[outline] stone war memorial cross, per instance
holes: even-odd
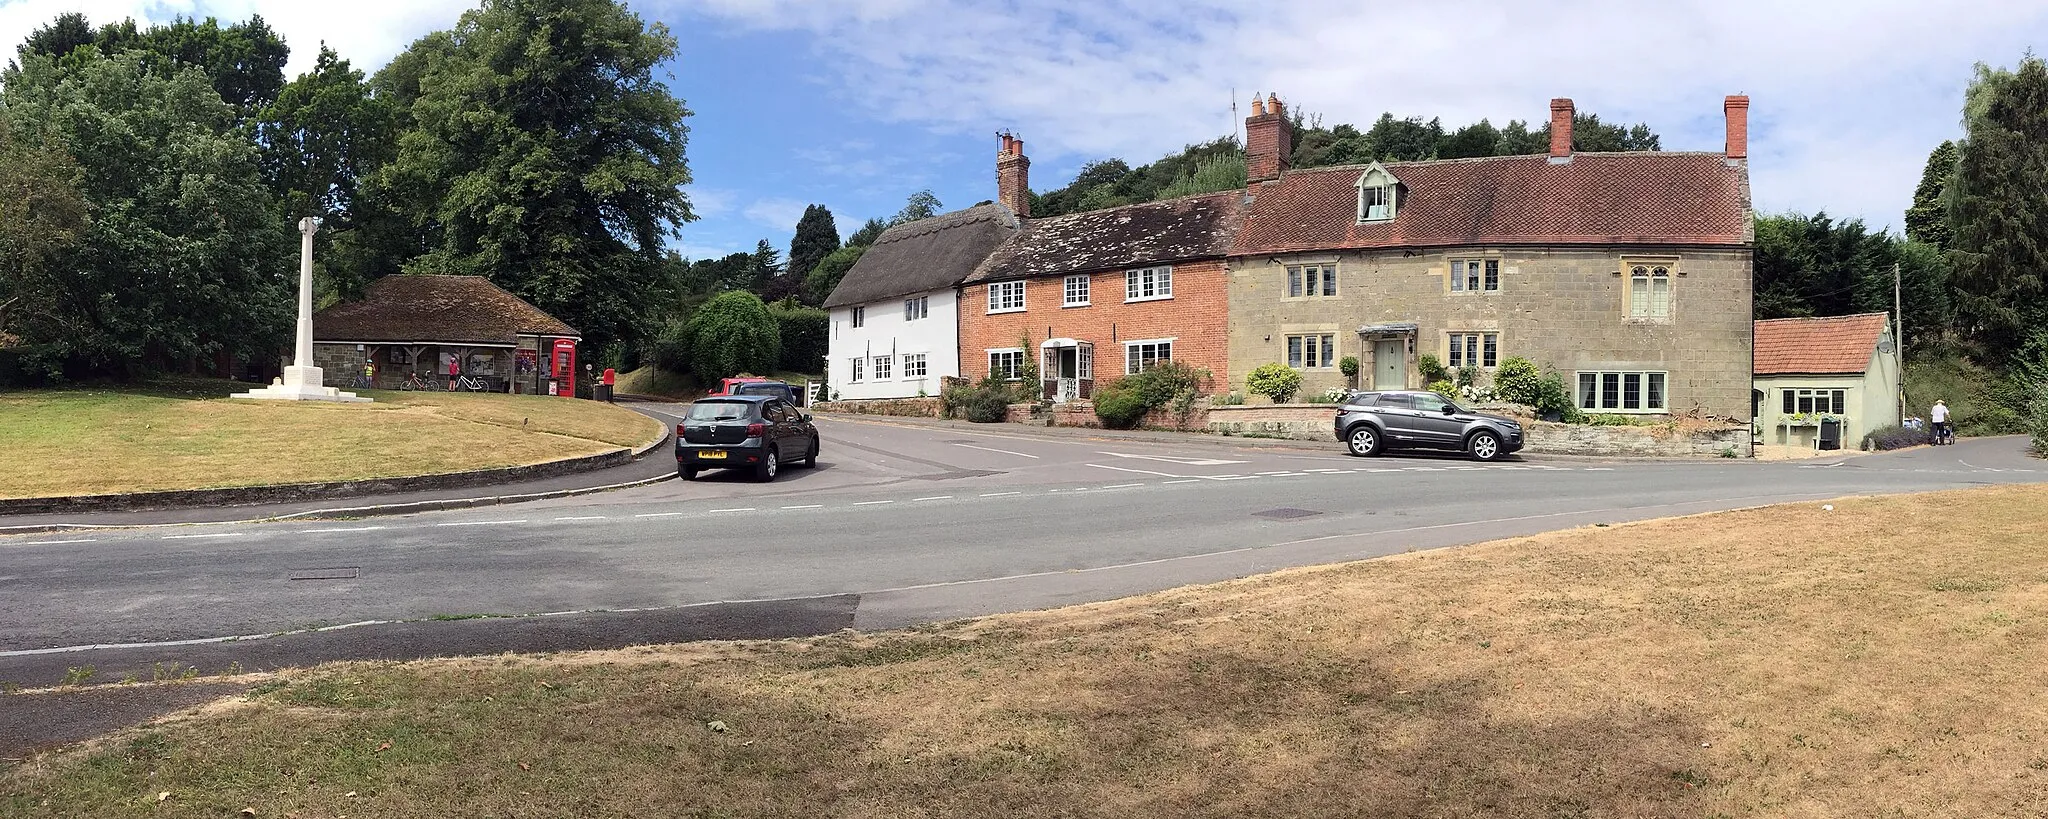
[[[237,393],[232,397],[264,400],[317,401],[344,403],[370,403],[371,399],[324,385],[322,369],[313,364],[313,311],[312,256],[313,238],[319,226],[312,217],[300,220],[299,226],[302,237],[296,344],[293,364],[284,368],[284,375],[263,389]]]

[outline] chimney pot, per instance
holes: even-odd
[[[1253,115],[1246,120],[1246,141],[1245,145],[1248,181],[1254,183],[1277,178],[1289,168],[1291,155],[1291,124],[1283,117],[1284,109],[1276,94],[1268,93],[1263,100],[1255,93],[1253,101]]]
[[[1252,102],[1252,116],[1256,117],[1263,116],[1266,112],[1264,101],[1262,96],[1255,92]]]
[[[1028,185],[1029,158],[1025,156],[1022,140],[1006,132],[1004,136],[1004,151],[999,155],[997,163],[998,181],[998,202],[1021,218],[1029,216],[1030,191]]]
[[[1553,161],[1567,161],[1572,154],[1573,124],[1575,109],[1573,101],[1568,98],[1555,98],[1551,101],[1550,156]]]
[[[1725,98],[1724,105],[1724,112],[1726,119],[1726,138],[1725,149],[1727,159],[1746,159],[1748,155],[1747,142],[1749,98],[1745,95],[1732,95]]]
[[[1268,100],[1268,109],[1271,114],[1284,116],[1284,110],[1282,102],[1276,95],[1269,93]]]

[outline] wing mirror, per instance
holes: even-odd
[[[1442,408],[1442,413],[1446,415],[1453,415],[1457,413],[1458,408],[1452,405],[1447,404]]]

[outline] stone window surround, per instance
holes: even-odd
[[[1299,296],[1292,295],[1292,283],[1296,272],[1311,267],[1322,267],[1327,275],[1324,281],[1338,282],[1341,268],[1340,258],[1336,256],[1320,257],[1303,257],[1291,258],[1284,262],[1274,257],[1271,262],[1282,267],[1283,282],[1280,287],[1280,300],[1284,302],[1295,301],[1326,300],[1340,298],[1344,290],[1340,285],[1334,289],[1325,286],[1324,291],[1331,291],[1328,295],[1307,292],[1306,283],[1304,279],[1304,294]]]
[[[1672,382],[1668,370],[1598,369],[1575,371],[1570,383],[1575,404],[1585,412],[1603,414],[1624,414],[1665,415],[1670,413]],[[1626,408],[1627,394],[1619,394],[1616,407],[1598,406],[1604,403],[1606,376],[1616,376],[1618,390],[1626,391],[1628,374],[1640,376],[1637,388],[1638,408]],[[1657,397],[1663,406],[1648,407],[1651,376],[1656,376],[1662,390]],[[1585,393],[1587,376],[1594,376],[1595,399],[1594,406],[1586,406]]]
[[[1677,255],[1626,254],[1619,257],[1614,275],[1620,279],[1620,310],[1624,323],[1633,324],[1666,325],[1675,323],[1677,311],[1677,280],[1686,275]],[[1666,268],[1670,275],[1666,277],[1665,312],[1662,316],[1648,315],[1638,316],[1633,311],[1634,283],[1632,268],[1639,265]]]
[[[1494,294],[1500,293],[1510,272],[1500,251],[1477,251],[1450,254],[1444,268],[1445,274],[1444,292],[1451,295]],[[1492,263],[1494,268],[1493,289],[1485,288],[1486,278],[1482,272],[1480,288],[1474,289],[1461,286],[1467,282],[1461,279],[1461,264],[1467,262]]]
[[[1443,347],[1445,367],[1454,371],[1464,366],[1476,366],[1485,371],[1490,371],[1496,368],[1503,357],[1501,353],[1503,346],[1501,339],[1502,332],[1496,328],[1465,328],[1448,330],[1443,333],[1444,343]],[[1494,354],[1494,365],[1474,364],[1469,361],[1453,365],[1453,349],[1458,347],[1460,339],[1467,336],[1492,337]],[[1475,351],[1481,362],[1485,360],[1485,337],[1479,341]]]

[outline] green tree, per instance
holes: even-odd
[[[763,297],[764,302],[771,300],[766,295],[774,281],[782,276],[786,268],[782,260],[780,251],[765,238],[758,241],[755,251],[749,255],[747,282],[747,289]]]
[[[97,35],[84,13],[68,12],[59,15],[56,19],[32,32],[16,50],[21,57],[40,54],[60,59],[68,55],[77,48],[96,45]]]
[[[844,247],[864,247],[872,245],[889,226],[884,220],[877,218],[870,218],[858,229],[848,237]]]
[[[284,84],[283,70],[290,49],[259,15],[223,28],[214,17],[199,21],[179,15],[170,23],[139,30],[132,18],[94,31],[84,14],[66,13],[31,34],[17,50],[23,58],[39,54],[63,61],[82,46],[93,45],[101,56],[111,57],[132,49],[144,55],[143,62],[151,72],[167,79],[188,66],[205,72],[223,100],[236,108],[238,116],[247,117],[274,101]]]
[[[82,50],[65,57],[63,67],[46,55],[29,55],[0,82],[0,108],[23,151],[67,151],[77,164],[76,191],[92,217],[75,243],[52,253],[33,282],[35,310],[9,315],[9,329],[29,351],[25,366],[50,377],[130,376],[170,366],[187,365],[222,351],[249,356],[272,355],[285,343],[291,326],[294,244],[290,223],[278,212],[258,173],[255,148],[237,128],[235,110],[223,102],[205,74],[193,68],[165,78],[145,68],[142,56],[131,53],[108,59]]]
[[[848,271],[856,264],[869,245],[849,244],[822,259],[805,278],[805,289],[814,303],[824,303]]]
[[[288,217],[315,216],[323,220],[323,231],[316,236],[315,256],[324,290],[337,295],[355,297],[371,279],[389,272],[426,249],[414,241],[411,226],[367,187],[372,175],[396,155],[398,123],[391,103],[375,96],[362,73],[323,46],[313,70],[289,82],[255,122],[263,173]]]
[[[929,189],[912,194],[907,200],[905,204],[889,221],[890,226],[931,218],[939,213],[943,207],[940,201]]]
[[[1161,199],[1230,190],[1243,189],[1247,183],[1247,170],[1244,158],[1240,155],[1224,155],[1211,158],[1156,192],[1154,198]]]
[[[13,346],[22,340],[9,331],[9,315],[47,314],[55,308],[50,299],[56,292],[54,276],[59,273],[49,266],[58,255],[74,247],[89,226],[87,207],[77,187],[80,170],[65,150],[48,144],[31,145],[15,138],[9,119],[0,115],[0,349]],[[0,383],[6,383],[9,367],[0,364]]]
[[[829,344],[830,316],[826,311],[785,302],[769,305],[769,313],[776,322],[781,343],[779,362],[779,368],[784,371],[811,374],[824,373]]]
[[[1494,156],[1500,153],[1502,134],[1488,120],[1482,119],[1477,123],[1463,127],[1445,136],[1439,143],[1436,150],[1437,158],[1445,159]]]
[[[372,82],[389,90],[413,125],[401,137],[396,158],[375,177],[431,250],[406,264],[409,271],[483,275],[579,328],[593,349],[646,336],[654,309],[639,296],[663,276],[664,242],[694,216],[681,187],[691,181],[684,158],[687,110],[653,74],[675,54],[676,41],[659,22],[650,26],[613,0],[487,0],[451,30],[420,39]]]
[[[720,293],[697,310],[686,323],[683,334],[687,344],[689,369],[698,375],[701,383],[710,383],[745,372],[761,374],[773,371],[779,362],[781,349],[780,328],[763,302],[751,292],[733,290]]]
[[[1952,141],[1943,141],[1930,155],[1921,179],[1914,192],[1912,203],[1904,217],[1906,235],[1914,241],[1924,243],[1944,250],[1953,234],[1948,221],[1948,206],[1944,195],[1955,173],[1958,156],[1957,145]]]
[[[2048,325],[2048,189],[2041,180],[2048,168],[2048,67],[2041,58],[2028,56],[2010,73],[1981,67],[1966,97],[1966,137],[1959,146],[1956,172],[1948,191],[1952,237],[1948,245],[1959,317],[1972,337],[1999,363],[2012,356],[2034,329]]]
[[[804,215],[797,223],[788,256],[787,277],[797,283],[802,283],[813,268],[827,256],[840,248],[841,240],[831,211],[823,205],[807,205]]]

